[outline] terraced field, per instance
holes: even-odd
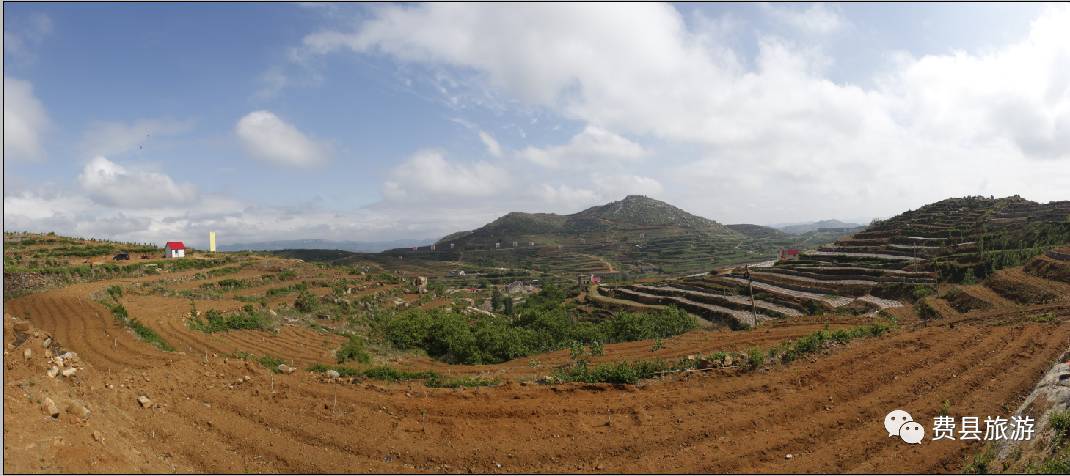
[[[887,336],[856,341],[796,362],[746,374],[734,369],[671,375],[632,387],[578,384],[549,386],[518,383],[543,371],[524,361],[488,366],[452,366],[419,358],[404,361],[408,367],[497,376],[503,385],[472,390],[424,388],[413,384],[333,381],[312,373],[274,374],[254,363],[223,356],[233,349],[270,353],[303,362],[323,361],[321,335],[284,326],[277,336],[263,331],[234,331],[218,336],[204,336],[179,326],[162,328],[170,312],[152,296],[129,301],[130,311],[155,324],[184,351],[164,353],[139,341],[117,326],[106,309],[86,297],[111,282],[103,282],[22,297],[6,303],[5,314],[27,317],[32,325],[81,357],[85,367],[72,379],[49,379],[35,360],[23,361],[20,348],[5,357],[5,464],[5,471],[71,470],[94,460],[94,471],[225,472],[660,472],[957,472],[978,447],[961,441],[908,446],[886,436],[881,419],[890,408],[908,408],[921,422],[933,418],[948,400],[955,415],[1002,414],[1015,407],[1056,358],[1070,347],[1070,293],[1042,306],[999,305],[924,323],[905,315],[898,330]],[[864,322],[865,317],[800,317],[772,320],[751,331],[697,330],[668,340],[653,354],[648,341],[609,345],[599,362],[771,345],[821,329],[827,319],[833,329]],[[19,385],[31,380],[39,383],[28,392],[47,392],[55,398],[86,401],[94,413],[85,423],[66,414],[57,421],[45,421]],[[13,429],[22,425],[40,435],[63,434],[63,440],[35,440]],[[565,351],[537,357],[547,367],[568,362]],[[14,343],[13,317],[5,316],[5,344]],[[156,404],[143,409],[135,399],[147,394]],[[711,277],[692,282],[732,283],[727,278]],[[1055,317],[1040,322],[1031,317],[1047,311]],[[1066,291],[1067,285],[1050,282],[1045,289]],[[91,433],[96,431],[108,445],[97,443]],[[40,345],[32,337],[24,345]]]

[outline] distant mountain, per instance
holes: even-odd
[[[390,249],[407,247],[426,246],[434,241],[429,239],[404,239],[388,241],[372,241],[368,242],[352,241],[336,241],[317,239],[300,239],[296,240],[282,240],[224,245],[220,247],[220,251],[271,251],[293,249],[341,250],[354,252],[375,253]]]
[[[764,226],[749,224],[734,224],[732,225],[727,225],[728,228],[743,234],[749,237],[758,239],[759,238],[765,239],[772,238],[782,239],[789,237],[786,233],[778,229]]]
[[[780,225],[774,227],[785,233],[796,235],[818,230],[822,228],[859,228],[865,226],[860,224],[845,222],[834,219],[812,222]]]
[[[500,243],[504,246],[511,246],[512,242],[547,244],[591,243],[599,241],[631,241],[648,240],[660,237],[686,235],[690,234],[738,239],[746,238],[743,234],[712,220],[694,215],[664,202],[640,195],[629,195],[623,199],[605,205],[595,206],[571,215],[561,215],[550,213],[531,213],[511,212],[478,229],[450,234],[436,242],[441,245],[451,244],[468,248],[490,248]]]

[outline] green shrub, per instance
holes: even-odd
[[[370,355],[366,352],[362,338],[355,336],[350,336],[347,342],[343,344],[341,348],[336,353],[337,362],[340,364],[350,361],[354,361],[365,364],[370,363],[371,359]]]
[[[923,299],[916,302],[914,307],[915,311],[920,318],[925,320],[938,319],[942,317],[936,309],[926,300]]]
[[[759,370],[765,363],[765,354],[761,349],[754,347],[747,351],[747,360],[744,368],[749,371],[752,370]]]
[[[426,379],[426,386],[432,388],[467,388],[499,385],[500,381],[496,379],[488,379],[476,377],[443,378],[437,375]]]
[[[169,352],[174,351],[174,348],[153,330],[136,319],[130,318],[128,312],[121,303],[116,303],[108,306],[113,315],[123,326],[131,329],[138,338],[164,351]]]
[[[295,301],[294,306],[299,311],[308,313],[315,312],[319,305],[319,299],[314,295],[306,291],[301,291],[298,297]]]
[[[225,314],[216,310],[209,310],[204,313],[204,319],[197,317],[191,317],[188,322],[189,328],[207,333],[236,330],[272,329],[272,320],[264,313],[255,309],[252,305],[245,305],[240,312]]]

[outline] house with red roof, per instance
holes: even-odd
[[[164,258],[180,258],[184,257],[184,253],[185,249],[184,243],[180,241],[174,241],[172,242],[167,242],[164,247],[165,251]]]
[[[800,258],[799,253],[800,253],[798,249],[782,249],[780,252],[780,260],[783,261],[792,260],[796,260]]]

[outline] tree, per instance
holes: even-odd
[[[508,315],[513,315],[513,299],[510,295],[504,298],[504,313]]]
[[[496,287],[494,287],[491,298],[492,310],[496,312],[498,311],[502,304],[502,296],[499,289]]]

